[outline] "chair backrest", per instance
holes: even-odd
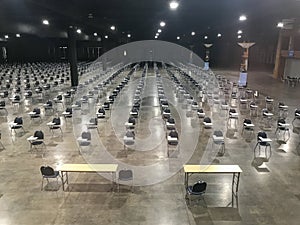
[[[170,113],[170,109],[169,108],[165,108],[167,109],[164,109],[164,113]]]
[[[216,131],[214,131],[214,135],[218,137],[223,137],[223,135],[222,131],[218,130]]]
[[[123,169],[125,170],[120,170],[119,173],[119,179],[122,180],[126,180],[133,179],[133,171],[131,170]]]
[[[252,124],[251,120],[250,119],[246,119],[245,118],[244,123],[248,124]]]
[[[128,122],[133,124],[134,126],[136,122],[134,117],[129,117]]]
[[[89,122],[92,124],[97,125],[98,123],[98,122],[97,118],[91,118]]]
[[[169,117],[167,121],[169,122],[167,123],[171,123],[174,124],[175,122],[174,118],[170,117],[170,119]]]
[[[171,132],[170,130],[169,136],[173,138],[178,138],[178,132],[176,130],[172,130]]]
[[[52,167],[48,166],[42,166],[40,169],[42,175],[45,176],[50,176],[55,175],[54,169]]]
[[[68,107],[66,110],[66,112],[72,114],[72,108]]]
[[[82,137],[84,139],[91,140],[91,134],[88,130],[87,132],[82,132],[81,138]]]
[[[197,112],[199,113],[203,113],[204,112],[202,108],[200,109],[198,109]]]
[[[300,109],[296,109],[295,112],[295,117],[296,115],[296,114],[300,114]]]
[[[49,102],[48,100],[46,104],[50,107],[54,105],[53,104],[52,101],[49,100]]]
[[[267,138],[267,134],[265,132],[261,131],[257,134],[257,140],[260,140],[259,137],[263,138]]]
[[[33,111],[34,112],[37,114],[40,114],[41,112],[39,108],[34,108]]]
[[[135,138],[135,133],[132,131],[128,130],[126,133],[126,137],[130,137]]]
[[[101,114],[105,115],[105,110],[103,108],[99,108],[98,113],[103,113]]]
[[[235,109],[231,109],[230,108],[229,113],[236,113],[236,110]]]
[[[55,118],[53,118],[52,122],[56,125],[60,125],[61,123],[61,121],[59,117]]]
[[[23,123],[22,117],[17,117],[14,119],[14,123],[17,123],[18,125],[22,125]]]
[[[281,118],[282,119],[278,119],[277,124],[278,125],[280,124],[278,123],[285,124],[285,120]]]
[[[34,136],[35,137],[37,137],[39,139],[44,139],[44,135],[42,131],[35,131]]]
[[[206,123],[211,123],[211,119],[208,117],[206,117],[206,119],[205,117],[203,121]]]
[[[203,181],[199,181],[195,183],[192,188],[192,192],[199,193],[204,193],[206,191],[207,183]]]
[[[62,95],[58,95],[57,98],[57,100],[62,100]]]

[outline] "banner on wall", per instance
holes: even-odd
[[[247,73],[245,72],[241,72],[240,75],[238,83],[239,86],[243,86],[246,87],[247,85]]]
[[[2,57],[5,61],[7,58],[7,52],[6,47],[2,47]]]

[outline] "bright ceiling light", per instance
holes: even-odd
[[[204,36],[204,39],[208,39],[208,36]]]
[[[284,26],[283,22],[279,22],[277,25],[278,28],[283,28]]]
[[[105,39],[108,39],[108,35],[105,35]]]
[[[177,1],[171,1],[169,4],[170,9],[175,10],[178,8],[179,4]]]
[[[161,33],[163,31],[160,29],[158,29],[158,33]]]
[[[242,30],[238,30],[237,34],[242,34],[244,32]]]
[[[159,37],[155,36],[155,40],[156,39]]]
[[[77,29],[76,31],[79,35],[80,34],[82,33],[81,29]]]
[[[239,21],[243,21],[247,20],[247,17],[245,15],[241,15],[239,18]]]
[[[127,34],[127,37],[130,38],[131,36],[131,34]]]
[[[218,32],[217,37],[221,37],[222,35],[223,34],[219,33]]]
[[[4,35],[5,39],[8,39],[10,37],[8,35]]]
[[[180,40],[180,36],[177,36],[177,40]]]
[[[161,21],[160,24],[161,27],[163,27],[167,24],[163,21]]]
[[[20,34],[16,34],[16,37],[19,38],[22,36]]]
[[[155,36],[159,36],[159,33],[156,33]]]
[[[49,25],[49,21],[45,19],[41,21],[43,22],[42,23],[45,25]]]
[[[99,35],[95,32],[93,35],[96,37]]]
[[[237,38],[240,39],[243,37],[240,35],[238,35]]]
[[[195,32],[191,32],[191,35],[194,36],[195,34]]]
[[[114,25],[109,28],[114,31],[116,28]]]

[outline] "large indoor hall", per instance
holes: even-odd
[[[300,35],[299,0],[245,0],[207,1],[161,0],[141,1],[135,0],[91,1],[2,0],[0,11],[0,225],[189,225],[298,225],[300,220]]]

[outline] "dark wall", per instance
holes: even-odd
[[[10,38],[4,42],[0,42],[0,48],[6,45],[7,51],[8,61],[12,62],[17,61],[21,61],[25,62],[30,61],[52,61],[67,60],[68,52],[68,43],[67,39],[57,38],[43,38],[32,36],[23,36],[20,38]],[[213,46],[210,50],[210,64],[212,68],[228,68],[236,70],[239,70],[241,61],[241,56],[243,52],[242,48],[238,46],[237,42],[233,42],[226,39],[215,41]],[[272,69],[274,64],[276,48],[276,43],[275,39],[271,42],[266,42],[262,41],[258,42],[252,47],[250,48],[249,61],[249,70],[252,70],[265,68]],[[77,52],[78,60],[83,61],[94,60],[107,51],[115,47],[125,43],[113,42],[105,39],[101,41],[77,41]],[[178,43],[190,49],[191,49],[203,59],[205,58],[205,49],[202,42],[195,45],[192,45],[188,43]]]

